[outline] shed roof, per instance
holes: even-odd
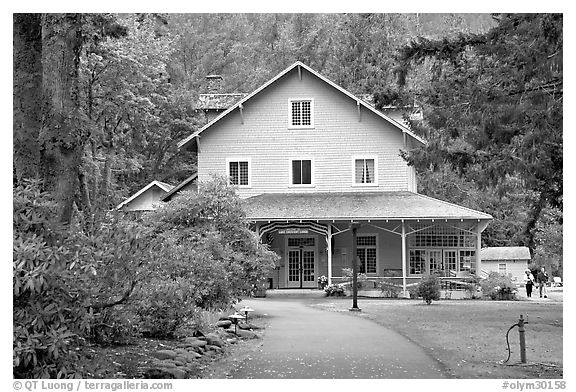
[[[252,220],[336,220],[369,219],[473,219],[492,220],[491,215],[419,194],[405,191],[396,192],[345,192],[323,193],[280,193],[262,194],[244,200],[247,211],[247,217]]]
[[[499,260],[503,261],[508,260],[530,260],[531,258],[530,252],[528,247],[521,246],[519,247],[492,247],[482,248],[480,252],[481,257],[483,261],[495,260]]]
[[[234,104],[213,120],[200,129],[178,143],[178,147],[181,148],[185,146],[190,142],[194,140],[203,132],[219,121],[224,117],[238,108],[241,108],[243,104],[278,80],[289,72],[298,67],[307,71],[313,75],[334,88],[341,93],[347,96],[356,102],[359,107],[361,106],[367,109],[394,126],[420,143],[425,144],[425,142],[421,137],[417,135],[404,125],[392,119],[383,113],[374,108],[373,106],[325,77],[301,62],[297,61],[251,93],[247,95]]]
[[[155,180],[154,180],[126,199],[117,206],[116,209],[119,209],[126,205],[147,191],[151,188],[155,186],[159,188],[165,192],[169,192],[174,186],[170,184]]]

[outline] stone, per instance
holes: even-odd
[[[197,359],[202,357],[203,356],[199,353],[195,351],[191,351],[187,354],[187,358],[189,358],[191,360]]]
[[[208,345],[206,346],[207,350],[218,352],[221,352],[222,350],[223,349],[218,346],[212,345]]]
[[[144,374],[145,378],[150,379],[170,379],[175,377],[171,374],[166,372],[166,369],[155,368],[152,368],[145,370]]]
[[[178,366],[181,366],[189,362],[188,358],[188,354],[184,354],[186,355],[177,356],[174,360],[177,366],[179,364],[177,363],[181,363],[182,364]]]
[[[184,339],[184,342],[187,347],[202,347],[206,345],[207,345],[207,341],[203,340],[193,337],[188,337]]]
[[[179,348],[175,350],[174,350],[177,354],[182,355],[186,355],[190,352],[184,348]]]
[[[187,372],[181,369],[176,368],[172,368],[170,369],[166,369],[165,372],[166,372],[173,375],[175,379],[185,379],[187,375]]]
[[[220,337],[213,333],[211,333],[206,335],[206,339],[208,344],[214,346],[222,347],[224,344],[223,340]]]
[[[243,322],[239,322],[238,325],[238,329],[247,330],[251,329],[251,328],[250,324]]]
[[[235,344],[239,341],[238,340],[237,338],[230,338],[226,339],[227,342],[231,344]]]
[[[255,333],[251,331],[243,330],[239,330],[237,334],[240,338],[247,339],[253,339],[258,338],[258,335]]]
[[[232,324],[233,323],[229,320],[221,320],[216,323],[216,325],[217,327],[222,328],[229,328]]]
[[[158,368],[171,368],[176,367],[176,365],[173,360],[163,360],[161,361],[156,361],[152,363],[152,365]]]
[[[177,353],[175,351],[171,350],[160,350],[156,352],[153,352],[152,354],[153,356],[161,360],[168,359],[174,359],[177,355]]]

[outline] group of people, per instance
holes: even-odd
[[[543,266],[537,274],[536,279],[534,277],[530,269],[525,270],[527,280],[526,283],[526,289],[527,297],[531,298],[533,286],[536,285],[539,290],[540,298],[547,298],[546,285],[549,279],[549,277]]]

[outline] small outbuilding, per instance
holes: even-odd
[[[523,283],[525,280],[525,271],[528,267],[531,260],[530,252],[528,247],[489,247],[481,249],[482,270],[487,273],[486,274],[493,271],[505,275],[511,276],[512,280],[519,284]]]
[[[161,203],[161,198],[175,187],[172,185],[154,180],[126,199],[115,208],[117,209],[121,209],[125,211],[148,211],[153,210]]]

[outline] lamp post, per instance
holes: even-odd
[[[361,311],[357,304],[357,275],[358,271],[357,254],[356,246],[357,240],[357,230],[361,224],[352,222],[350,226],[352,233],[352,284],[353,303],[351,308],[348,310],[353,311]]]

